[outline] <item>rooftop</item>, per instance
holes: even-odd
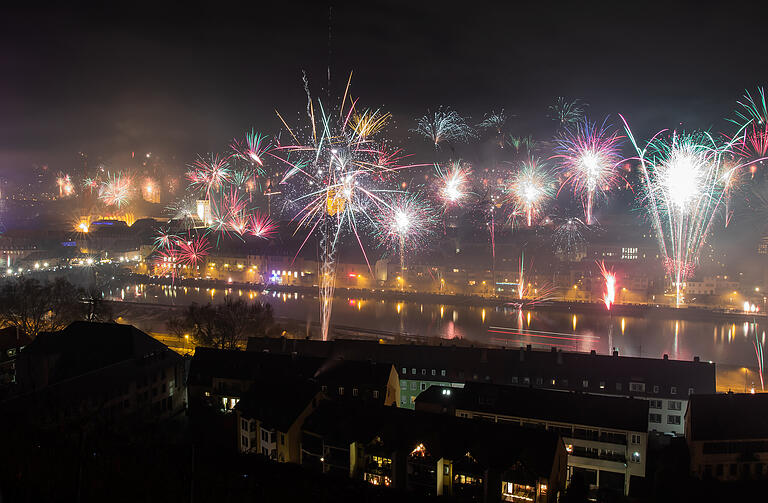
[[[463,388],[450,388],[439,386],[432,386],[415,398],[417,408],[422,404],[437,404],[450,408],[498,414],[510,416],[560,422],[579,425],[592,426],[642,432],[647,431],[648,411],[649,404],[646,400],[579,393],[480,383],[469,383]]]
[[[768,394],[742,394],[729,393],[721,394],[693,395],[690,399],[687,415],[687,419],[690,423],[690,440],[696,441],[707,440],[731,440],[764,439],[768,438]]]

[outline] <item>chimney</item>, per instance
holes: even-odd
[[[612,355],[617,357],[618,355],[619,357],[619,351],[615,349],[614,349],[612,353]]]
[[[595,351],[594,349],[590,351],[590,355],[591,355],[595,356],[596,354],[596,349]]]
[[[532,350],[532,346],[533,345],[529,344],[527,345],[526,346],[526,351],[529,352]]]
[[[664,354],[663,356],[663,360],[667,360],[669,359],[668,354]]]
[[[557,352],[557,348],[553,346],[551,349],[552,354],[553,353],[556,353]]]
[[[694,356],[693,361],[696,362],[700,362],[700,357],[698,356]]]

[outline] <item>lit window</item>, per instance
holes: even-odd
[[[582,383],[582,387],[587,388],[589,387],[589,381],[587,380],[583,380]]]

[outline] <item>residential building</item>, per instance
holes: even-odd
[[[692,395],[685,418],[686,435],[690,456],[690,471],[693,476],[704,479],[710,478],[725,481],[766,478],[768,472],[768,394],[736,394],[730,393],[722,394]]]
[[[248,351],[368,361],[393,364],[399,373],[400,407],[412,408],[416,397],[432,385],[463,387],[466,382],[481,382],[537,388],[576,391],[595,394],[641,398],[649,402],[648,430],[677,435],[684,435],[684,416],[690,395],[697,393],[715,393],[715,364],[701,361],[697,356],[692,361],[646,358],[619,356],[617,351],[610,355],[570,352],[533,350],[531,346],[514,348],[492,348],[450,345],[381,344],[377,341],[363,340],[336,340],[325,342],[316,340],[273,338],[249,338]]]
[[[500,423],[510,423],[525,427],[550,430],[561,435],[568,453],[568,481],[578,471],[593,489],[611,490],[625,495],[629,494],[631,479],[645,477],[647,434],[648,402],[644,400],[580,393],[480,383],[469,383],[462,389],[434,385],[416,399],[416,410],[439,413]]]
[[[300,463],[301,428],[306,417],[317,407],[322,395],[316,382],[308,380],[281,380],[270,386],[252,386],[235,407],[239,432],[239,451],[243,453],[259,453],[273,460],[280,462]]]
[[[78,428],[85,424],[96,423],[115,427],[119,424],[135,424],[137,420],[155,421],[174,417],[186,409],[186,376],[184,359],[166,346],[133,326],[107,323],[74,322],[62,331],[40,334],[20,352],[17,358],[17,372],[18,396],[7,403],[8,410],[16,410],[44,426],[63,428],[68,425]]]
[[[212,406],[224,411],[231,411],[243,396],[254,386],[262,386],[277,379],[313,379],[328,397],[337,400],[348,400],[363,401],[383,405],[396,405],[399,401],[400,386],[397,372],[391,364],[320,357],[310,357],[294,354],[278,354],[266,352],[223,350],[198,347],[195,351],[190,368],[190,400],[193,405]]]
[[[363,480],[373,485],[390,487],[411,492],[424,497],[447,496],[459,499],[491,502],[506,501],[556,502],[562,497],[565,486],[567,454],[558,433],[541,430],[529,430],[513,424],[488,424],[447,415],[440,415],[391,407],[363,407],[353,403],[324,402],[304,421],[301,457],[302,465],[326,473]]]

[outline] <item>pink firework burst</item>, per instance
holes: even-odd
[[[237,139],[230,144],[235,156],[246,161],[257,167],[258,174],[263,174],[264,159],[273,147],[266,137],[252,130],[246,134],[245,141],[241,143]]]
[[[276,234],[277,228],[277,224],[267,215],[265,215],[257,211],[249,215],[248,229],[251,235],[261,238],[267,239],[272,237]]]
[[[202,236],[195,236],[185,240],[179,240],[177,244],[177,253],[179,264],[186,265],[192,267],[199,266],[208,254],[211,247],[207,239]]]
[[[192,185],[206,194],[209,195],[211,191],[220,187],[231,179],[231,173],[228,160],[217,155],[213,154],[207,159],[200,157],[191,165],[191,169],[186,174]]]
[[[560,161],[565,177],[563,185],[570,184],[575,195],[581,199],[584,209],[587,226],[592,224],[592,210],[598,196],[605,196],[606,192],[619,184],[622,178],[617,171],[617,167],[622,158],[620,153],[621,137],[616,131],[611,131],[604,121],[599,127],[585,119],[572,131],[567,131],[558,141],[560,154],[553,156]]]

